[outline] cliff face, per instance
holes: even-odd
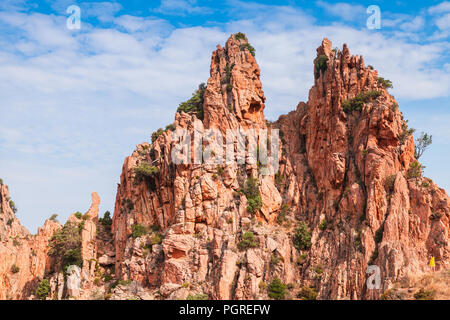
[[[351,56],[347,47],[332,50],[331,41],[324,39],[314,62],[315,80],[307,103],[300,103],[295,110],[267,127],[263,114],[265,98],[259,78],[259,68],[247,45],[247,38],[232,35],[223,49],[219,46],[212,56],[210,75],[204,95],[204,119],[182,112],[176,114],[174,127],[191,133],[205,133],[207,129],[217,128],[221,131],[240,128],[280,128],[282,140],[280,170],[264,176],[257,164],[188,164],[174,165],[171,156],[178,141],[172,141],[172,132],[168,130],[160,135],[152,145],[142,143],[125,162],[117,194],[113,228],[116,250],[116,271],[121,278],[136,280],[151,287],[161,287],[168,298],[185,297],[191,289],[195,293],[205,293],[216,299],[248,299],[268,297],[264,285],[277,277],[295,290],[304,286],[314,287],[320,298],[345,299],[376,298],[394,282],[404,276],[425,271],[430,257],[434,255],[440,268],[449,268],[449,200],[444,190],[440,189],[429,179],[422,177],[414,156],[414,142],[395,100],[389,93],[373,68],[364,66],[363,57]],[[299,219],[306,224],[311,233],[311,246],[298,251],[293,240]],[[263,206],[258,210],[250,210],[246,184],[252,176],[256,179]],[[382,289],[369,291],[366,286],[366,267],[373,264],[381,269]],[[159,229],[163,237],[162,243],[152,242],[153,233],[132,237],[136,224]],[[143,162],[158,168],[147,181],[136,179],[136,170]],[[246,231],[253,233],[252,244],[244,250],[240,244]],[[219,146],[213,141],[209,146],[220,155]]]
[[[0,298],[24,299],[32,298],[40,279],[47,278],[50,284],[49,297],[60,299],[71,296],[80,299],[183,299],[191,295],[207,296],[214,299],[253,299],[268,298],[268,285],[277,278],[288,287],[285,298],[304,298],[316,295],[320,299],[376,299],[402,279],[428,272],[429,257],[435,257],[438,270],[450,268],[449,226],[450,200],[445,192],[423,175],[414,153],[414,140],[394,98],[387,91],[389,84],[370,66],[366,67],[362,57],[350,55],[349,48],[333,49],[330,41],[324,38],[313,64],[315,80],[306,103],[300,102],[295,110],[271,123],[264,119],[265,99],[258,65],[245,35],[239,33],[229,38],[224,48],[218,46],[212,55],[210,77],[191,100],[180,108],[172,125],[154,135],[152,144],[142,143],[124,162],[118,187],[111,230],[108,220],[98,218],[99,196],[93,192],[91,208],[84,214],[72,214],[66,223],[77,227],[79,238],[81,281],[80,290],[69,290],[59,262],[48,255],[50,237],[62,229],[59,223],[48,219],[33,237],[16,219],[6,185],[0,185]],[[380,268],[381,288],[367,289],[367,268],[371,264]],[[257,132],[246,141],[225,139],[229,132]],[[269,151],[268,163],[253,158],[252,149]],[[220,162],[226,151],[234,151],[231,160]],[[180,147],[180,141],[188,136],[192,139]],[[281,140],[277,149],[277,129]],[[249,152],[241,153],[243,146]]]
[[[0,299],[24,299],[31,295],[34,290],[36,285],[43,277],[51,261],[47,254],[48,250],[47,246],[49,238],[62,226],[60,224],[51,220],[46,220],[43,227],[39,228],[36,235],[31,235],[27,229],[21,226],[13,211],[14,205],[10,198],[8,188],[5,184],[0,184],[0,203],[1,203],[0,216]]]

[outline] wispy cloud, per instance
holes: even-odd
[[[161,0],[160,6],[153,11],[169,15],[176,15],[197,14],[203,15],[207,14],[211,14],[214,10],[210,7],[198,6],[196,0]]]
[[[363,6],[359,5],[354,5],[342,2],[336,3],[329,3],[325,1],[320,0],[316,2],[317,6],[322,8],[328,13],[334,16],[339,17],[346,21],[351,21],[360,20],[364,15],[366,10]]]

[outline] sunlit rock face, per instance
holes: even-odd
[[[176,113],[174,123],[154,136],[152,143],[140,143],[131,155],[125,159],[117,191],[112,227],[98,217],[99,196],[93,192],[91,208],[83,216],[72,214],[68,221],[79,225],[81,258],[80,267],[80,288],[68,291],[60,264],[48,255],[48,240],[63,226],[49,219],[34,237],[16,219],[6,186],[1,184],[0,246],[0,298],[24,299],[34,297],[36,288],[43,277],[50,280],[49,298],[106,299],[184,299],[191,295],[206,296],[212,299],[267,299],[271,282],[277,278],[287,285],[285,299],[302,298],[302,288],[309,288],[321,299],[378,299],[395,281],[427,271],[429,258],[435,257],[437,269],[449,269],[449,199],[444,190],[422,175],[414,153],[414,142],[396,102],[373,67],[365,65],[362,57],[351,55],[346,45],[341,49],[333,49],[331,41],[325,38],[317,49],[317,56],[313,63],[315,80],[307,102],[300,102],[295,110],[271,123],[264,119],[265,97],[260,79],[260,71],[247,37],[239,33],[232,36],[212,53],[210,77],[196,94],[201,108],[185,108]],[[207,149],[214,161],[228,146],[237,156],[241,146],[234,141],[224,144],[227,131],[241,131],[267,132],[267,137],[261,134],[251,143],[244,143],[244,147],[270,145],[270,159],[277,159],[276,167],[252,160],[249,151],[242,162],[194,161]],[[190,140],[185,162],[175,163],[181,132],[190,136],[206,136],[213,130],[220,133],[205,141]],[[367,269],[370,265],[379,267],[381,286],[376,291],[367,287]],[[279,149],[273,148],[272,138],[279,130]]]

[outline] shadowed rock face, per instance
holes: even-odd
[[[203,121],[191,113],[177,112],[174,123],[175,131],[185,130],[192,135],[206,133],[208,129],[217,129],[224,134],[229,129],[279,129],[281,140],[279,171],[263,175],[259,164],[191,163],[174,165],[172,157],[177,144],[170,130],[166,130],[152,144],[142,143],[124,162],[117,192],[111,234],[98,219],[99,196],[93,192],[91,207],[82,219],[71,214],[68,222],[81,223],[82,283],[80,298],[92,298],[95,291],[108,292],[107,281],[102,275],[107,274],[119,279],[134,281],[131,290],[119,285],[110,299],[143,298],[185,299],[189,294],[205,294],[214,299],[253,299],[268,298],[267,284],[277,277],[290,286],[286,298],[296,298],[302,287],[313,287],[320,299],[376,299],[395,282],[408,275],[425,273],[430,256],[435,256],[438,270],[449,268],[449,198],[445,192],[415,169],[414,142],[396,102],[379,80],[377,71],[364,65],[363,57],[351,56],[345,44],[342,50],[332,49],[331,41],[324,39],[314,61],[315,81],[306,103],[300,102],[295,110],[269,124],[264,119],[265,98],[260,79],[260,71],[246,36],[231,35],[224,48],[218,46],[212,55],[210,74],[203,98]],[[19,224],[10,206],[7,187],[2,184],[0,224],[0,298],[28,298],[44,276],[50,279],[51,296],[63,297],[64,277],[53,269],[58,263],[47,256],[48,240],[61,225],[48,219],[35,237]],[[381,272],[381,289],[371,291],[366,285],[368,265],[377,265]],[[301,220],[312,235],[310,245],[299,246],[296,235]],[[252,197],[246,190],[249,181],[254,181],[262,205],[251,211]],[[208,148],[221,155],[220,137],[211,138]],[[144,177],[137,174],[138,167],[151,168]],[[19,266],[19,272],[12,273],[12,264]],[[188,155],[194,159],[193,149]],[[18,247],[16,238],[22,240]]]

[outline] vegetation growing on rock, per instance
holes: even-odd
[[[372,91],[362,92],[360,93],[353,98],[344,102],[342,104],[344,112],[349,113],[353,111],[361,111],[365,103],[367,103],[375,99],[381,95],[382,94],[380,91],[370,90]]]
[[[180,104],[177,110],[179,112],[193,113],[194,114],[201,120],[203,120],[203,108],[204,94],[206,89],[206,85],[203,83],[201,83],[198,88],[189,100],[186,101],[181,103]]]

